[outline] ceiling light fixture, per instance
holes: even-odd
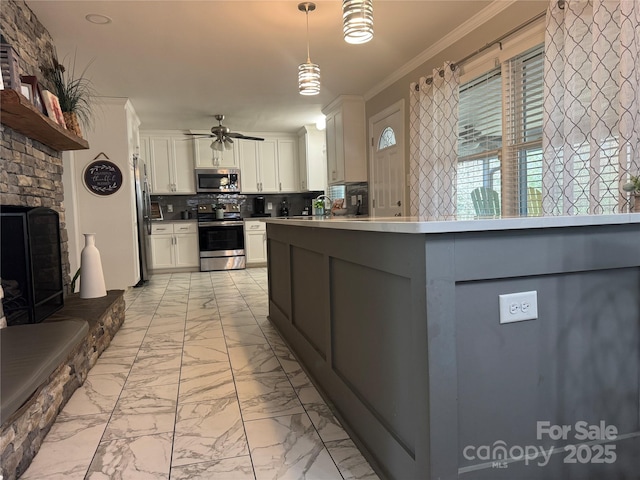
[[[307,59],[306,63],[300,64],[298,68],[298,73],[299,93],[302,95],[317,95],[320,91],[320,69],[318,65],[311,62],[309,50],[309,28],[308,15],[310,11],[315,11],[316,5],[311,2],[303,2],[298,5],[298,10],[305,12],[306,16],[307,42]]]
[[[112,19],[110,17],[100,14],[91,13],[91,14],[86,14],[85,19],[91,23],[99,25],[104,25],[112,23]]]
[[[343,28],[344,38],[347,43],[356,44],[361,44],[370,41],[373,37],[373,0],[343,0],[342,4],[343,12]]]

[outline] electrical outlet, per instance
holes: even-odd
[[[272,202],[268,202],[267,204],[267,208],[268,210],[272,210],[273,209],[273,205]]]
[[[362,195],[357,195],[357,201],[361,202],[359,203],[362,204]]]
[[[501,324],[534,319],[538,319],[537,304],[537,291],[530,291],[526,292],[520,292],[516,293],[499,295],[500,319]]]
[[[352,195],[351,198],[351,204],[352,206],[356,206],[357,204],[357,197],[354,195]]]
[[[171,204],[167,204],[167,212],[169,213],[173,213],[173,205]]]

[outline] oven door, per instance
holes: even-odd
[[[200,222],[198,227],[199,235],[200,265],[200,270],[204,271],[238,269],[245,268],[244,225],[243,221],[218,221],[216,222]]]

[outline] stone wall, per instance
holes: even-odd
[[[54,150],[2,124],[0,132],[0,203],[5,205],[44,206],[57,211],[60,216],[63,281],[67,293],[70,280],[67,234],[63,198],[62,169],[62,153]],[[0,29],[4,41],[13,46],[19,56],[19,67],[22,74],[35,75],[44,87],[48,86],[41,69],[51,64],[55,50],[51,36],[30,9],[24,1],[3,0],[0,12]]]

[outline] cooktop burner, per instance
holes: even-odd
[[[216,206],[212,204],[203,204],[198,206],[198,211],[197,216],[198,222],[210,222],[219,221],[238,220],[242,220],[242,218],[239,205],[235,204],[222,204],[223,208],[216,208]],[[220,217],[219,210],[222,210],[222,217]]]

